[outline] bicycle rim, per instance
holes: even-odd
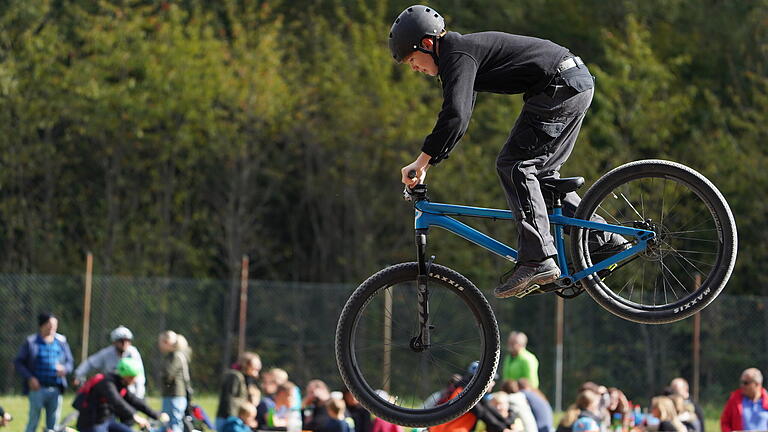
[[[419,333],[418,292],[415,263],[399,269],[395,268],[381,277],[373,277],[359,288],[345,307],[352,315],[342,314],[337,335],[337,356],[345,383],[368,409],[378,416],[398,424],[413,426],[426,426],[445,422],[462,414],[472,407],[483,393],[498,363],[498,331],[490,308],[484,298],[470,282],[456,273],[434,265],[429,280],[429,302],[430,347],[422,349],[413,343]],[[447,401],[444,392],[451,381],[463,377],[468,380],[464,392]],[[474,361],[480,361],[480,366],[474,376],[468,375],[468,366]]]
[[[674,321],[683,318],[704,307],[719,293],[728,277],[735,261],[735,227],[730,211],[718,191],[699,174],[687,167],[663,161],[644,161],[635,170],[618,168],[594,187],[595,191],[580,216],[585,218],[597,214],[611,224],[653,230],[657,235],[645,251],[622,262],[611,272],[603,271],[588,278],[587,287],[602,300],[601,304],[613,312],[632,320],[651,323]],[[586,235],[582,237],[582,250],[585,269],[597,261],[589,250],[594,250],[596,240],[603,232],[587,229]]]

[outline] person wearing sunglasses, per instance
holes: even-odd
[[[762,387],[763,379],[761,371],[755,368],[748,368],[742,372],[740,380],[740,387],[731,393],[730,397],[723,410],[720,420],[722,432],[726,432],[746,430],[768,430],[768,392]]]

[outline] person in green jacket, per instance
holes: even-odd
[[[227,419],[232,416],[237,417],[239,406],[244,402],[259,403],[251,398],[252,390],[259,375],[262,365],[261,360],[258,354],[251,352],[245,352],[240,358],[238,364],[233,368],[226,371],[223,377],[221,389],[219,397],[219,403],[216,415],[216,430],[222,430]]]
[[[190,351],[188,343],[185,337],[172,331],[161,332],[158,338],[158,347],[163,356],[161,377],[162,393],[162,412],[167,413],[170,418],[169,427],[174,432],[183,432],[183,419],[188,403],[188,392],[191,388],[190,381],[189,367]]]
[[[535,355],[526,349],[528,339],[525,333],[516,331],[512,331],[509,335],[507,344],[508,354],[504,359],[502,376],[504,380],[516,380],[522,378],[526,378],[534,388],[539,388],[538,368],[539,362]]]

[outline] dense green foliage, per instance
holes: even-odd
[[[411,258],[410,208],[399,202],[399,168],[414,159],[440,108],[440,84],[390,62],[385,39],[391,20],[407,3],[330,0],[278,2],[263,1],[10,0],[0,7],[0,272],[81,273],[84,250],[95,252],[97,273],[138,275],[236,278],[242,254],[251,256],[251,273],[267,280],[357,281],[384,264]],[[441,1],[430,3],[447,17],[448,28],[462,32],[499,30],[550,38],[583,57],[597,77],[597,93],[578,145],[563,174],[586,176],[591,182],[609,168],[640,157],[669,158],[699,169],[719,186],[734,210],[741,238],[739,259],[729,293],[766,293],[768,281],[758,267],[768,256],[768,236],[762,223],[766,214],[768,109],[768,1],[667,0],[606,2],[597,0]],[[506,206],[492,164],[520,108],[521,98],[481,94],[469,132],[447,162],[429,172],[435,198],[494,207]],[[444,264],[460,269],[483,284],[500,272],[503,263],[458,240],[435,232],[434,250]],[[499,235],[514,238],[513,228],[490,222],[482,226]]]

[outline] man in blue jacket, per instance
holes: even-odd
[[[28,336],[20,348],[14,362],[16,370],[24,379],[23,386],[24,394],[28,394],[30,405],[28,421],[25,432],[34,432],[38,424],[42,408],[46,409],[46,428],[51,429],[58,423],[62,401],[62,394],[67,386],[66,375],[73,371],[73,357],[65,336],[57,333],[58,319],[50,313],[43,313],[38,316],[39,332]]]

